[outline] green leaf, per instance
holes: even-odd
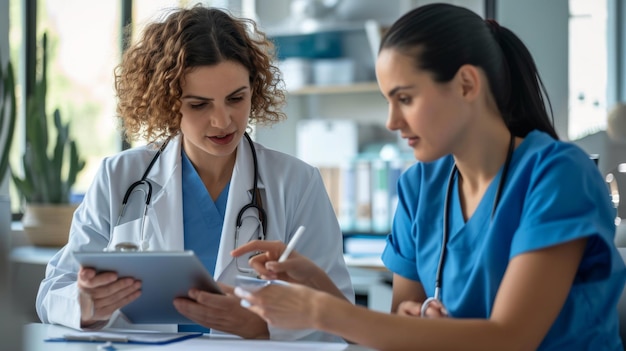
[[[69,123],[63,124],[60,111],[55,109],[52,117],[54,130],[48,131],[49,118],[46,112],[47,74],[47,36],[45,32],[41,42],[43,52],[41,74],[37,79],[34,94],[27,97],[26,116],[26,147],[22,160],[24,177],[22,178],[11,172],[14,183],[27,202],[36,203],[69,203],[69,194],[79,172],[84,168],[85,162],[80,158],[75,142],[70,135]]]
[[[13,69],[11,62],[9,60],[6,70],[2,70],[2,65],[0,65],[0,128],[0,138],[4,141],[0,146],[0,183],[2,183],[4,176],[8,173],[9,163],[9,154],[13,139],[16,120],[16,107],[15,84]]]

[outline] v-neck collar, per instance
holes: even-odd
[[[450,211],[452,214],[449,225],[451,229],[449,238],[448,245],[453,246],[458,245],[463,242],[472,242],[471,238],[466,237],[472,233],[478,233],[486,230],[491,219],[493,204],[497,187],[500,181],[503,169],[501,168],[498,173],[491,182],[482,197],[472,216],[466,222],[465,220],[462,211],[459,193],[458,171],[454,181],[451,197]]]

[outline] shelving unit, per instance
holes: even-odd
[[[302,23],[289,22],[285,23],[280,26],[268,27],[265,31],[268,36],[272,37],[305,35],[330,32],[341,32],[358,31],[363,30],[364,26],[363,21],[350,21],[352,22],[339,21],[331,19],[325,19],[327,20],[315,21],[306,21]]]
[[[334,127],[328,121],[355,121],[358,125],[358,133],[344,124],[339,127],[343,134],[321,133],[306,139],[306,145],[312,145],[318,155],[322,152],[328,152],[329,157],[317,164],[315,156],[305,160],[319,167],[326,184],[332,191],[331,201],[338,199],[336,160],[342,152],[352,153],[354,143],[363,146],[397,142],[397,135],[384,130],[388,107],[375,80],[374,63],[382,26],[388,25],[413,4],[413,0],[395,0],[383,3],[375,0],[344,1],[343,6],[328,17],[321,17],[314,20],[298,20],[290,14],[288,5],[282,8],[282,15],[265,7],[256,7],[256,11],[269,38],[274,40],[281,60],[285,65],[280,68],[287,84],[287,103],[283,110],[287,116],[287,120],[268,128],[258,128],[255,133],[255,139],[266,146],[296,156],[303,156],[302,139],[298,142],[297,133],[319,131],[326,125],[329,131]],[[350,61],[354,70],[350,78],[340,79],[339,75],[348,71],[337,61],[339,68],[326,66],[333,59]],[[377,229],[367,230],[361,226],[357,228],[372,234],[379,234]],[[334,145],[332,150],[326,150],[325,145]],[[292,2],[284,0],[286,5]],[[324,123],[307,123],[312,121]]]
[[[375,92],[379,91],[378,84],[375,82],[360,82],[347,85],[339,85],[319,86],[311,85],[305,86],[288,92],[291,95],[297,96],[312,95],[339,94],[355,94],[360,93]]]

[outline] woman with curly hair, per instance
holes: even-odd
[[[37,310],[42,322],[60,324],[79,329],[98,329],[106,327],[128,326],[120,309],[141,296],[141,281],[127,277],[122,278],[111,272],[97,274],[94,269],[79,266],[71,254],[76,251],[129,250],[193,250],[220,285],[223,295],[192,289],[186,298],[178,298],[172,302],[178,312],[197,324],[159,326],[161,331],[219,331],[250,338],[340,340],[332,335],[309,330],[295,332],[269,327],[263,319],[240,305],[240,299],[231,292],[238,274],[256,275],[249,265],[247,257],[234,258],[229,254],[233,249],[255,239],[286,242],[301,224],[308,233],[299,241],[298,250],[322,267],[337,287],[337,295],[354,302],[354,294],[342,253],[342,235],[318,170],[295,158],[266,148],[252,141],[246,132],[251,124],[270,125],[285,118],[281,110],[285,98],[279,73],[275,65],[272,44],[251,20],[236,18],[222,10],[197,6],[176,9],[162,21],[156,21],[145,27],[142,38],[127,50],[115,73],[119,117],[128,140],[145,139],[148,143],[106,158],[73,218],[68,244],[57,253],[49,263],[37,297]]]

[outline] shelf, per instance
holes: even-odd
[[[346,85],[332,85],[318,86],[312,85],[304,86],[300,88],[293,90],[289,91],[289,95],[303,95],[326,94],[341,94],[354,93],[375,92],[379,92],[378,84],[375,82],[362,82]]]
[[[265,29],[266,34],[270,37],[282,37],[291,36],[310,35],[322,33],[341,32],[347,32],[364,30],[365,26],[365,21],[352,22],[335,19],[326,19],[320,20],[310,19],[298,20],[294,19],[283,22],[282,24]]]

